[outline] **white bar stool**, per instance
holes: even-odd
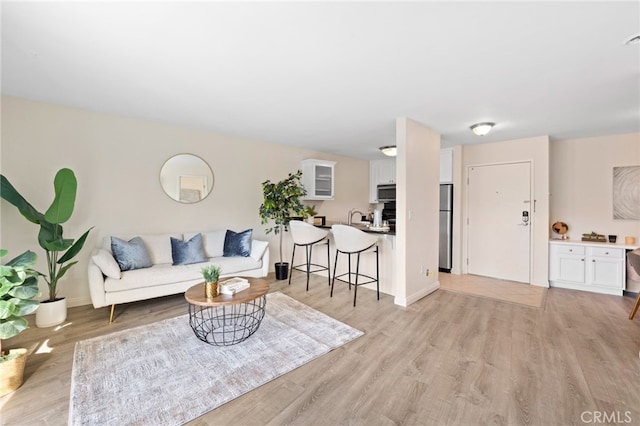
[[[330,297],[332,297],[335,279],[348,283],[350,290],[353,283],[354,286],[354,297],[353,306],[356,307],[357,286],[376,282],[377,294],[377,300],[379,300],[379,253],[377,241],[377,237],[364,232],[354,227],[345,225],[332,225],[332,233],[336,248],[336,256],[334,266],[333,279],[331,283],[331,288]],[[361,253],[369,251],[375,252],[376,258],[376,273],[375,277],[363,274],[359,272],[360,258]],[[348,254],[348,272],[336,276],[336,273],[339,253]],[[351,257],[352,253],[357,255],[355,274],[351,273]],[[370,280],[363,282],[358,282],[359,276]],[[349,276],[347,280],[339,279],[345,275]],[[351,275],[355,275],[355,281],[352,283],[351,279]]]
[[[331,282],[330,271],[330,256],[329,247],[328,230],[322,229],[300,220],[292,220],[289,224],[289,228],[294,244],[289,277],[289,286],[291,282],[291,277],[294,269],[301,271],[306,272],[307,276],[307,292],[309,288],[309,281],[310,273],[318,272],[326,270],[327,272],[329,286]],[[321,245],[326,243],[327,251],[327,266],[312,263],[312,250],[314,245]],[[296,246],[304,246],[306,255],[304,264],[294,265]],[[311,270],[312,265],[317,269]]]

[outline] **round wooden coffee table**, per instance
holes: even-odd
[[[264,316],[266,303],[266,295],[270,287],[266,280],[258,278],[247,278],[250,284],[250,288],[232,295],[221,294],[215,298],[207,299],[205,295],[204,282],[191,287],[185,293],[185,298],[188,303],[190,325],[198,339],[210,344],[218,346],[227,346],[236,344],[245,340],[257,331]]]

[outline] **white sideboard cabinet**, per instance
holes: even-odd
[[[334,199],[334,180],[335,162],[326,160],[307,159],[302,161],[303,185],[307,192],[303,200],[330,200]]]
[[[614,244],[556,240],[550,242],[549,282],[552,287],[559,287],[615,295],[622,295],[625,288],[626,277],[625,270],[626,247]]]

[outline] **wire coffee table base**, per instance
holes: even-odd
[[[242,303],[218,306],[204,306],[189,304],[189,323],[197,338],[209,344],[219,346],[228,346],[237,344],[245,340],[257,331],[265,314],[266,294],[253,300]]]

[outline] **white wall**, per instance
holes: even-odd
[[[612,198],[613,178],[613,168],[620,166],[640,166],[640,133],[558,141],[553,141],[550,148],[551,188],[551,223],[562,221],[569,225],[569,235],[571,239],[580,240],[582,234],[594,231],[604,235],[613,234],[624,240],[625,235],[634,236],[640,241],[640,220],[614,220]]]
[[[531,161],[533,166],[533,197],[536,201],[535,212],[531,214],[532,238],[531,283],[540,286],[548,286],[548,255],[549,221],[549,140],[548,136],[537,137],[503,142],[463,146],[462,164],[463,178],[463,218],[467,218],[466,189],[467,167],[473,165],[481,165],[520,161]],[[463,219],[463,259],[467,257],[467,227]],[[466,262],[463,261],[463,273],[466,273]]]
[[[396,144],[398,148],[397,163],[397,228],[396,267],[397,287],[395,303],[403,306],[407,306],[439,288],[438,274],[439,244],[439,185],[440,135],[421,124],[408,118],[398,118],[396,122]],[[422,269],[429,269],[433,274],[426,276]]]
[[[625,236],[633,236],[640,242],[640,220],[613,220],[612,190],[613,186],[613,168],[621,166],[640,166],[640,133],[629,134],[557,141],[553,141],[550,148],[551,188],[551,206],[550,217],[551,223],[562,221],[569,225],[569,238],[575,240],[580,240],[583,233],[595,232],[606,235],[617,235],[618,242],[623,242]],[[640,282],[627,280],[627,290],[634,292],[640,291]]]
[[[53,198],[53,178],[58,169],[69,166],[78,177],[78,192],[75,213],[65,227],[65,236],[76,238],[87,228],[94,226],[78,264],[69,271],[61,283],[60,294],[67,297],[70,306],[90,303],[86,273],[87,258],[105,236],[117,234],[156,233],[171,231],[204,231],[218,229],[242,230],[253,227],[255,238],[266,238],[258,214],[258,208],[262,201],[261,182],[267,179],[280,180],[301,167],[300,160],[307,158],[318,158],[336,161],[336,200],[313,202],[320,215],[326,215],[328,220],[344,220],[349,209],[354,207],[365,211],[368,206],[368,162],[308,150],[130,118],[109,115],[2,96],[2,144],[0,164],[2,172],[35,207],[42,211],[47,209]],[[201,202],[189,205],[176,202],[163,193],[159,181],[159,172],[165,160],[178,153],[193,153],[206,160],[213,170],[215,183],[211,195]],[[14,255],[31,248],[39,254],[38,270],[45,270],[44,253],[36,243],[38,228],[24,219],[13,206],[2,200],[0,204],[0,245]],[[276,261],[278,240],[269,236],[271,260]],[[285,256],[290,257],[290,240],[285,239]]]

